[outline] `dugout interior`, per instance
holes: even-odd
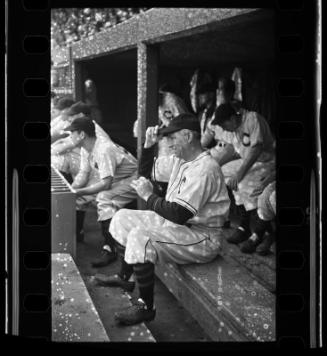
[[[243,13],[209,22],[203,21],[201,26],[194,26],[189,29],[174,29],[162,35],[151,35],[151,20],[154,26],[164,19],[156,18],[161,16],[156,8],[142,15],[146,18],[149,33],[145,35],[143,42],[138,39],[142,21],[146,22],[142,17],[121,24],[116,30],[108,30],[95,41],[99,45],[95,51],[94,40],[81,41],[80,48],[75,51],[78,55],[74,60],[75,68],[75,90],[77,99],[83,99],[82,84],[89,77],[96,83],[99,106],[103,116],[103,126],[113,139],[135,154],[139,144],[133,136],[133,123],[139,116],[143,122],[143,135],[146,127],[157,121],[156,109],[157,105],[155,94],[163,83],[168,84],[186,103],[190,107],[189,90],[189,82],[196,68],[200,68],[215,73],[217,77],[225,76],[230,77],[235,67],[242,67],[242,92],[244,104],[248,109],[257,111],[265,116],[274,132],[274,123],[276,100],[274,77],[274,61],[275,45],[273,12],[266,10],[248,10]],[[106,38],[108,43],[115,34],[119,36],[114,44],[104,45]],[[163,11],[174,17],[178,9],[166,9]],[[134,27],[135,39],[126,40],[126,37]],[[94,49],[82,51],[83,44]],[[159,30],[153,26],[152,33]],[[141,105],[147,107],[142,111]]]

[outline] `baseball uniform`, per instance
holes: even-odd
[[[255,112],[252,112],[242,109],[242,122],[235,132],[228,132],[223,130],[220,126],[216,125],[215,132],[215,136],[227,142],[233,144],[235,150],[241,158],[230,162],[224,165],[222,168],[226,183],[231,176],[235,174],[243,163],[244,158],[249,154],[250,149],[258,144],[262,144],[263,150],[257,160],[252,166],[238,185],[238,191],[233,191],[235,199],[236,205],[244,205],[246,210],[252,210],[257,208],[257,204],[258,196],[252,196],[253,190],[258,186],[263,178],[271,174],[275,169],[275,158],[274,147],[275,143],[271,131],[267,122],[262,116]]]
[[[258,207],[257,211],[258,215],[262,220],[266,221],[270,221],[274,219],[276,215],[276,181],[274,181],[267,186],[258,198]]]
[[[70,136],[66,137],[57,141],[51,145],[51,165],[60,171],[70,174],[75,179],[80,169],[80,148],[76,147]],[[95,126],[96,135],[97,139],[104,140],[111,140],[109,136],[99,125],[94,122]],[[87,186],[91,185],[98,181],[99,181],[99,175],[97,171],[93,170],[92,169]]]
[[[210,142],[214,138],[216,142],[215,146],[209,149],[211,155],[219,164],[223,157],[229,160],[233,160],[238,156],[232,144],[229,143],[221,139],[219,135],[216,134],[217,126],[211,124],[214,119],[214,114],[208,122],[205,128],[202,132],[201,142],[204,143]],[[231,134],[230,132],[229,141],[232,140]],[[226,131],[225,133],[226,137],[228,134]]]
[[[197,158],[188,162],[173,156],[173,165],[165,200],[179,204],[190,212],[191,217],[184,226],[164,218],[154,211],[139,211],[123,209],[116,213],[111,222],[109,232],[121,245],[126,246],[125,261],[129,264],[150,262],[155,263],[164,258],[179,264],[194,263],[203,263],[212,260],[220,250],[220,242],[223,235],[222,227],[228,215],[230,202],[220,167],[212,158],[208,152],[203,152]],[[157,202],[157,199],[154,203],[154,209]]]
[[[105,137],[101,137],[96,139],[92,152],[88,152],[83,148],[81,148],[81,154],[80,173],[89,175],[94,169],[98,174],[99,179],[103,179],[111,176],[113,179],[110,189],[102,191],[94,195],[78,197],[77,202],[77,210],[85,210],[90,203],[94,205],[94,197],[96,201],[98,213],[98,220],[101,221],[107,220],[112,218],[116,211],[123,207],[137,197],[135,190],[130,185],[132,180],[136,179],[137,169],[137,162],[135,157],[133,156],[122,147]]]

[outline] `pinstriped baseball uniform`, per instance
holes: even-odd
[[[174,157],[174,163],[166,195],[166,201],[179,203],[195,215],[187,221],[186,225],[180,225],[172,222],[151,211],[139,211],[123,209],[116,213],[111,222],[109,231],[118,242],[126,247],[125,256],[125,261],[130,264],[149,262],[155,263],[159,260],[164,259],[180,264],[193,263],[203,263],[212,260],[220,250],[220,241],[223,235],[222,227],[228,214],[230,202],[220,167],[213,159],[208,152],[203,152],[194,160],[187,162]]]

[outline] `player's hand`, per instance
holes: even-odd
[[[269,184],[275,180],[275,174],[272,174],[266,177],[261,178],[260,184],[254,189],[250,196],[250,197],[254,197],[260,195]]]
[[[146,201],[148,198],[153,192],[153,187],[150,181],[144,177],[140,177],[139,179],[135,180],[132,181],[131,185],[136,191],[139,196],[140,197]]]
[[[262,194],[262,193],[264,189],[264,187],[261,183],[258,187],[256,187],[250,195],[250,197],[260,196],[258,195]]]
[[[232,176],[227,183],[227,185],[231,190],[236,191],[238,190],[238,180],[236,176]]]
[[[144,148],[149,148],[151,147],[159,141],[158,133],[159,127],[158,125],[153,127],[148,127],[146,131],[146,136],[144,146]]]
[[[82,188],[74,188],[74,189],[76,196],[80,196],[84,195],[83,192]]]

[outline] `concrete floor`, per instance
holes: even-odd
[[[115,311],[120,308],[126,306],[126,298],[137,298],[137,293],[135,290],[131,296],[117,288],[111,288],[99,286],[94,282],[93,277],[96,273],[104,273],[112,274],[117,272],[119,266],[116,262],[107,267],[95,269],[91,265],[91,261],[99,255],[103,241],[100,230],[99,225],[96,221],[96,212],[88,212],[84,223],[85,237],[84,243],[77,243],[77,254],[76,263],[94,304],[111,341],[131,341],[131,335],[134,336],[132,341],[147,341],[145,340],[135,340],[135,327],[119,327],[115,325],[113,317]],[[208,337],[197,323],[168,290],[159,279],[156,279],[155,290],[155,303],[157,311],[155,320],[145,324],[157,342],[188,342],[211,341]]]

